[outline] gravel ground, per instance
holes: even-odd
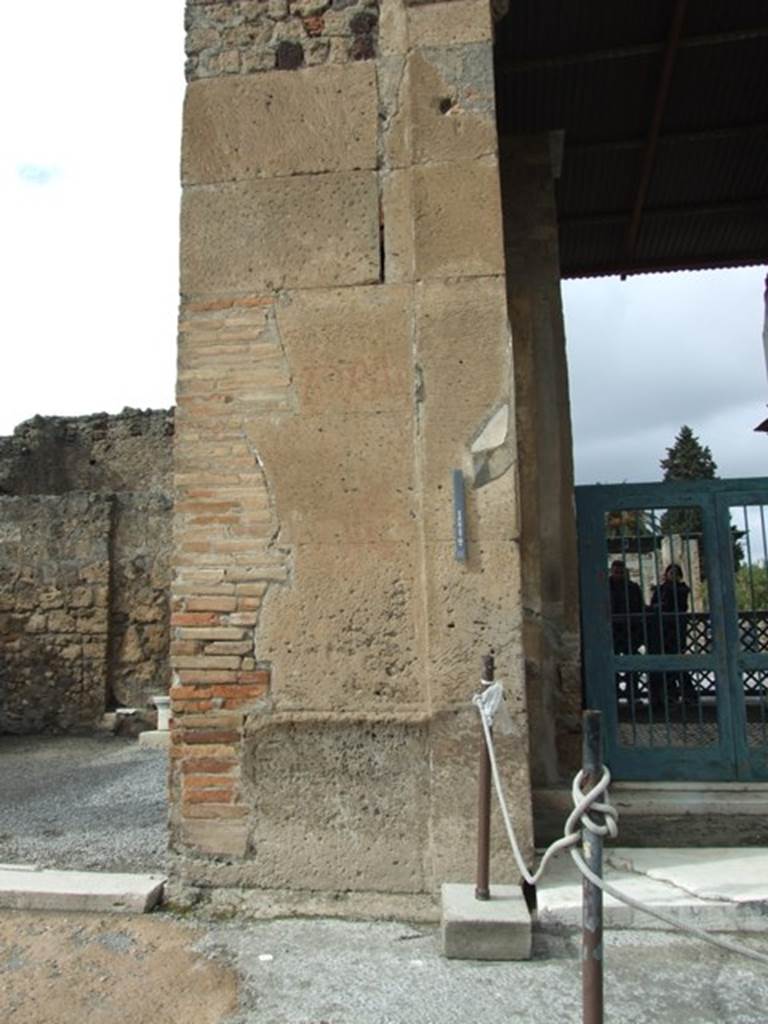
[[[549,1024],[581,1020],[580,938],[575,933],[547,943],[530,962],[497,963],[445,960],[439,953],[437,929],[399,924],[332,921],[283,920],[274,922],[213,924],[195,950],[234,970],[240,979],[240,1007],[221,1024],[469,1024],[480,1020],[487,1024]],[[647,931],[611,931],[605,939],[605,1020],[620,1024],[765,1024],[768,971],[759,963],[721,952],[675,934]],[[746,943],[766,953],[768,938],[761,936],[742,937]]]
[[[7,1024],[180,1024],[460,1024],[554,1024],[582,1020],[579,936],[562,936],[530,961],[511,963],[448,961],[440,957],[437,929],[388,922],[370,923],[324,920],[232,921],[225,923],[167,913],[144,915],[101,915],[0,911],[0,1020]],[[624,1024],[765,1024],[768,975],[763,965],[723,953],[674,934],[644,931],[612,931],[605,936],[605,1021]],[[768,950],[768,937],[751,935],[743,939],[757,949]]]
[[[137,741],[109,736],[87,737],[1,737],[0,749],[0,863],[34,863],[44,867],[121,871],[164,871],[167,841],[166,752],[140,748]]]
[[[579,1019],[581,992],[578,935],[540,937],[534,960],[515,964],[447,961],[440,956],[437,929],[389,922],[368,923],[331,920],[213,921],[193,914],[184,919],[168,912],[134,917],[0,911],[0,1020],[21,1024],[76,1024],[85,1018],[97,1024],[153,1024],[158,1020],[176,1024],[334,1024],[463,1024],[480,1019],[489,1024],[545,1024]],[[1,738],[0,743],[0,861],[107,870],[164,870],[166,838],[165,752],[140,749],[136,741],[112,738]],[[764,966],[668,933],[611,930],[605,940],[606,1021],[639,1024],[765,1024],[768,974]],[[740,937],[748,944],[768,952],[768,935]]]

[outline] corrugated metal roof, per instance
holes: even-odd
[[[768,261],[768,3],[764,0],[688,0],[635,245],[628,249],[627,235],[636,202],[675,3],[664,0],[515,0],[497,28],[496,52],[499,131],[513,135],[559,130],[565,131],[564,160],[557,191],[562,273],[565,277]]]
[[[664,35],[669,19],[669,0],[511,0],[508,13],[497,26],[496,37],[506,56],[526,60],[544,57],[576,54],[623,44],[653,43]]]

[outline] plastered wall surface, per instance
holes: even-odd
[[[528,740],[522,649],[516,429],[511,335],[508,323],[493,89],[490,9],[485,3],[463,0],[415,6],[389,0],[366,8],[370,48],[348,46],[355,7],[323,3],[305,17],[293,3],[288,15],[306,58],[288,69],[269,36],[263,70],[239,56],[225,71],[194,72],[185,104],[178,395],[175,446],[171,815],[175,897],[247,904],[254,911],[433,914],[432,898],[441,882],[472,878],[479,726],[469,702],[478,682],[481,657],[493,645],[507,688],[515,731],[501,746],[524,848],[530,843]],[[219,37],[246,25],[249,5],[188,3],[190,34],[215,14]],[[452,472],[465,475],[469,560],[453,560]],[[330,58],[315,67],[306,57],[310,41],[327,41]]]
[[[0,731],[27,733],[91,728],[106,710],[121,705],[145,710],[150,696],[167,691],[169,684],[169,594],[171,535],[171,444],[174,415],[165,411],[126,410],[115,417],[104,414],[75,418],[37,417],[19,426],[11,437],[0,438]]]

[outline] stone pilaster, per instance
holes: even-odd
[[[552,140],[547,135],[504,139],[501,148],[509,311],[514,339],[516,409],[521,489],[521,537],[525,650],[528,700],[531,718],[532,768],[536,784],[548,785],[571,773],[580,763],[581,698],[579,612],[571,429],[565,339],[559,276],[559,259]]]
[[[272,907],[275,899],[374,892],[427,899],[441,882],[471,875],[478,730],[470,702],[482,655],[492,645],[507,683],[516,733],[503,746],[524,845],[530,842],[527,732],[520,618],[514,375],[506,304],[489,8],[483,0],[366,6],[369,45],[333,48],[340,7],[319,3],[296,28],[295,42],[326,38],[335,57],[288,70],[271,37],[263,43],[275,58],[269,68],[212,76],[188,86],[183,148],[182,292],[176,448],[173,842],[182,884],[214,890],[242,885]],[[466,478],[469,561],[453,561],[451,478],[455,468]],[[191,33],[215,15],[220,35],[255,5],[190,3]]]

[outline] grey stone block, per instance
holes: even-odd
[[[139,734],[138,740],[140,748],[167,749],[170,747],[170,730],[147,730]]]
[[[161,899],[166,878],[158,875],[49,870],[23,865],[3,865],[0,869],[0,907],[21,910],[40,910],[143,913],[151,910]]]
[[[491,899],[484,901],[475,899],[474,885],[445,883],[441,888],[442,911],[442,950],[446,958],[484,960],[522,960],[531,958],[532,930],[530,915],[520,889],[515,886],[491,886]]]

